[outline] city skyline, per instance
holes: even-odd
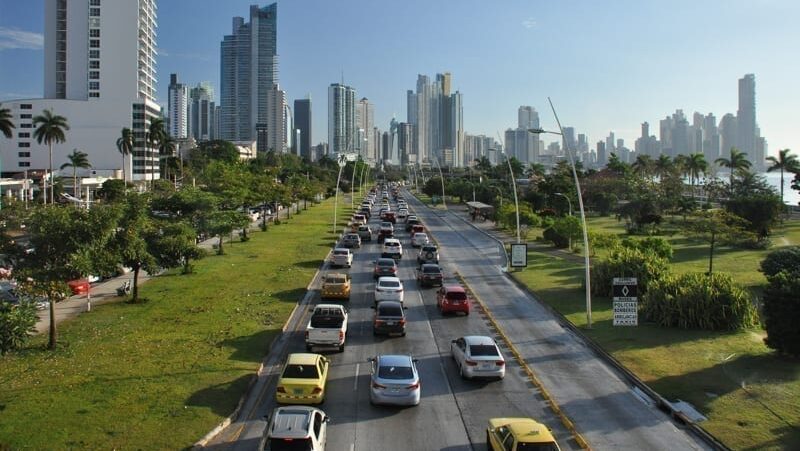
[[[632,148],[643,122],[656,123],[671,111],[713,113],[719,119],[738,110],[737,81],[748,72],[757,77],[757,122],[773,156],[778,149],[797,147],[792,125],[799,121],[791,106],[800,100],[799,88],[790,80],[794,61],[781,56],[791,54],[791,43],[800,40],[790,21],[800,9],[790,2],[716,2],[707,6],[684,2],[673,5],[641,5],[629,2],[602,6],[573,2],[540,8],[525,2],[509,2],[506,8],[490,8],[474,1],[454,8],[447,1],[433,6],[422,16],[413,3],[387,17],[377,14],[386,7],[365,2],[345,2],[337,5],[309,2],[279,2],[278,45],[279,80],[288,102],[309,96],[314,102],[313,145],[327,137],[327,86],[343,79],[374,107],[374,126],[387,131],[392,116],[401,122],[407,115],[405,94],[410,80],[420,74],[451,73],[457,82],[451,89],[464,92],[464,131],[471,135],[495,136],[515,124],[517,107],[528,104],[539,111],[542,127],[553,130],[556,125],[545,98],[552,97],[564,124],[588,135],[591,144],[613,132]],[[253,1],[230,1],[221,5],[207,1],[193,2],[193,8],[202,8],[210,19],[182,20],[187,1],[159,2],[158,102],[166,107],[170,72],[189,86],[208,80],[219,93],[219,43],[230,30],[231,17],[245,15]],[[43,96],[43,51],[38,37],[42,32],[43,1],[34,1],[22,8],[17,1],[0,0],[5,15],[0,19],[0,65],[9,69],[0,74],[0,100]],[[324,38],[324,18],[371,18],[363,27],[354,27],[336,38]],[[476,26],[486,23],[490,33],[472,33]],[[408,33],[410,24],[426,33]],[[440,21],[441,13],[446,11],[450,20]],[[736,33],[747,24],[750,33]],[[272,2],[258,2],[260,8]]]

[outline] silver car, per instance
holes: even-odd
[[[451,341],[451,353],[460,371],[461,376],[466,379],[477,378],[497,378],[502,379],[505,375],[505,360],[496,343],[492,338],[484,336],[466,336]]]
[[[416,365],[417,360],[408,355],[382,355],[369,359],[371,363],[370,398],[371,404],[381,404],[411,406],[415,406],[420,403],[421,395],[421,387],[419,375]]]

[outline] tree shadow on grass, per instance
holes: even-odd
[[[190,395],[186,401],[186,405],[196,407],[205,407],[210,408],[212,412],[222,417],[226,417],[232,413],[236,407],[241,397],[249,385],[251,380],[256,374],[247,374],[233,380],[204,388]]]
[[[271,293],[271,297],[282,302],[296,303],[303,299],[307,291],[306,288],[294,288],[294,289],[279,291]]]
[[[272,329],[263,330],[251,335],[237,337],[220,341],[218,345],[223,348],[233,349],[228,359],[247,362],[260,362],[269,351],[270,342],[280,332],[277,327]]]
[[[303,268],[316,269],[320,267],[322,263],[322,259],[319,259],[315,260],[311,260],[300,262],[295,263],[294,266]]]

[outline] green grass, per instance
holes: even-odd
[[[148,301],[137,305],[122,303],[104,305],[60,325],[59,349],[53,353],[44,349],[47,336],[36,336],[24,351],[0,358],[0,448],[53,449],[175,449],[188,447],[232,412],[266,352],[271,339],[278,333],[333,242],[333,202],[332,198],[264,232],[252,233],[250,242],[226,244],[224,256],[210,256],[196,263],[193,275],[167,274],[141,286],[141,296]],[[340,219],[349,217],[349,207],[339,204]]]
[[[797,406],[800,399],[800,361],[778,357],[763,344],[763,330],[753,330],[731,333],[660,328],[647,324],[632,328],[612,327],[611,300],[603,298],[594,298],[592,307],[593,329],[583,331],[663,396],[671,400],[681,399],[690,402],[710,419],[700,425],[733,449],[800,449],[800,410]],[[544,301],[562,313],[576,326],[585,327],[586,323],[582,265],[537,252],[530,252],[528,268],[513,274],[529,286]],[[738,282],[758,293],[765,280],[757,265],[770,250],[743,250],[723,248],[715,255],[714,271],[731,273]],[[671,270],[677,272],[705,271],[707,267],[707,248],[674,234],[670,239],[675,249]],[[778,229],[772,238],[773,243],[781,245],[800,244],[800,222],[793,221]],[[622,227],[612,218],[589,218],[590,229],[623,234]]]

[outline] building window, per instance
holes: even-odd
[[[89,55],[90,58],[100,58],[100,51],[98,50],[90,50]]]
[[[91,17],[93,18],[89,18],[89,26],[92,27],[96,27],[94,28],[100,27],[100,19],[96,17]]]
[[[30,158],[30,152],[26,151],[22,152],[18,152],[18,157],[23,158]]]
[[[99,17],[100,15],[100,9],[98,8],[90,8],[90,14],[89,12],[90,17]]]
[[[23,119],[30,119],[32,118],[32,114],[20,114],[20,118]]]
[[[22,132],[18,133],[18,138],[30,138],[30,133],[28,132]]]
[[[32,124],[30,123],[22,123],[21,125],[20,123],[20,128],[32,128]]]
[[[89,79],[95,79],[93,80],[99,79],[99,71],[90,71],[89,74]]]
[[[19,148],[30,148],[30,142],[19,142],[18,145]]]
[[[99,69],[100,67],[100,61],[98,60],[93,60],[89,61],[89,68],[92,69]]]
[[[89,32],[89,37],[94,38],[99,38],[100,36],[100,30],[98,29],[90,29]]]
[[[99,82],[89,82],[89,89],[92,90],[99,90]]]
[[[26,162],[20,161],[19,163],[19,167],[30,167],[30,162]]]
[[[20,107],[20,109],[28,109],[28,110],[32,109],[32,104],[21,104]]]
[[[100,6],[100,0],[90,0],[90,6]]]
[[[98,39],[94,39],[90,40],[90,47],[93,48],[99,48],[100,46],[100,40]]]
[[[98,98],[100,97],[100,93],[98,92],[90,92],[89,95],[90,98]]]

